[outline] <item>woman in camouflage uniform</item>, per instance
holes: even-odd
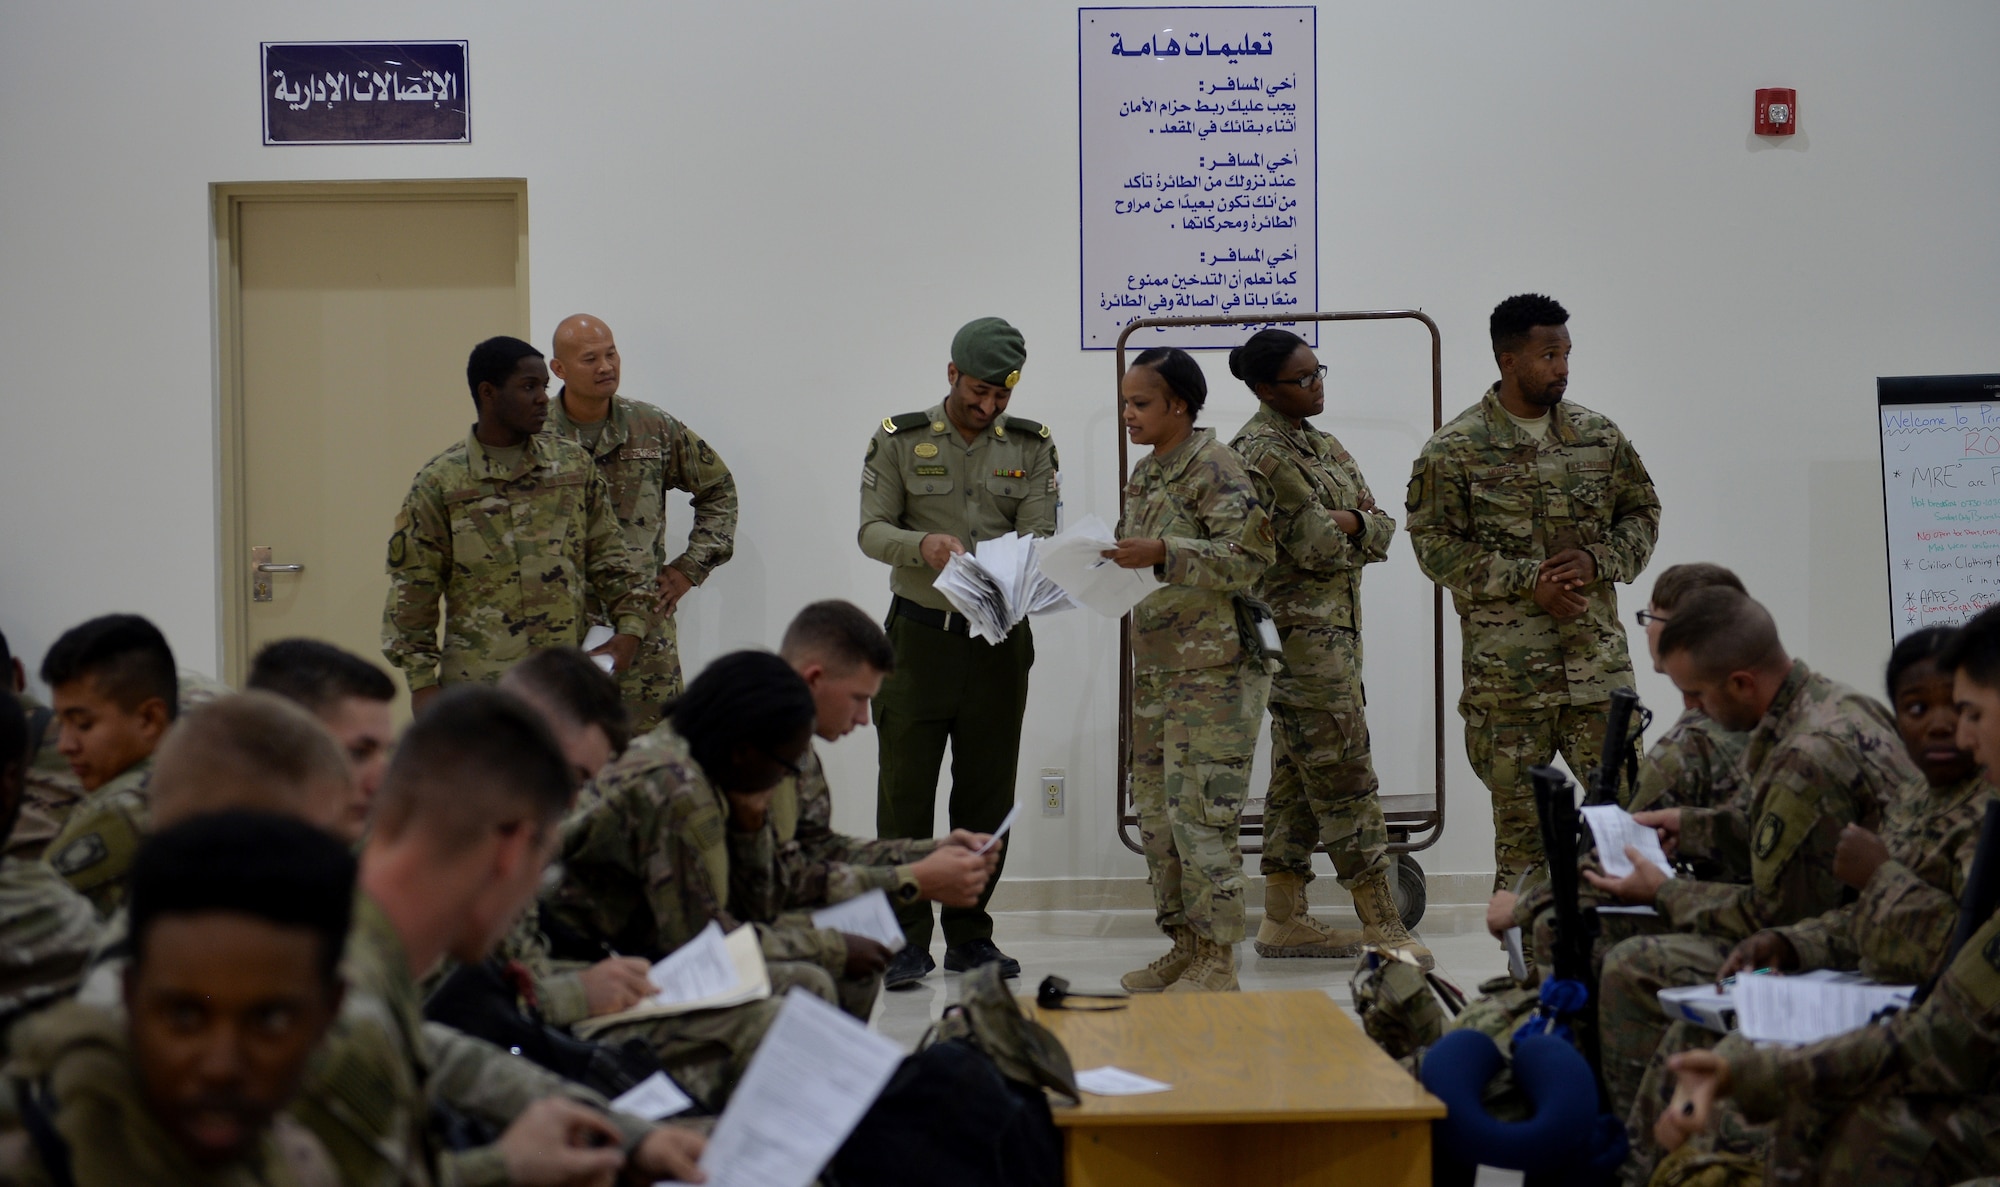
[[[1259,498],[1271,515],[1278,555],[1257,586],[1258,596],[1271,606],[1283,645],[1283,670],[1274,677],[1271,698],[1273,761],[1264,819],[1265,914],[1253,947],[1263,957],[1337,957],[1353,955],[1364,942],[1403,950],[1428,970],[1434,959],[1404,928],[1390,893],[1386,827],[1371,759],[1362,680],[1360,584],[1363,566],[1385,560],[1396,522],[1378,508],[1358,467],[1337,439],[1306,422],[1325,408],[1324,368],[1300,336],[1276,328],[1261,331],[1230,353],[1230,369],[1263,404],[1231,444],[1245,461]],[[1306,899],[1313,849],[1322,840],[1363,924],[1362,932],[1330,927],[1307,914]]]
[[[1153,446],[1126,481],[1119,545],[1103,554],[1125,568],[1150,568],[1166,584],[1133,610],[1133,791],[1160,926],[1174,941],[1169,953],[1122,979],[1130,991],[1216,992],[1237,990],[1234,945],[1244,937],[1245,913],[1239,822],[1270,681],[1256,639],[1241,638],[1234,596],[1251,588],[1275,555],[1270,523],[1239,457],[1208,430],[1193,427],[1208,390],[1199,366],[1184,350],[1152,349],[1140,354],[1122,381],[1123,423],[1133,444]]]

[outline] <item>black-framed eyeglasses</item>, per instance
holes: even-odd
[[[1272,380],[1275,385],[1295,385],[1303,390],[1308,390],[1322,382],[1329,369],[1325,364],[1316,367],[1304,375],[1293,378],[1283,378]]]
[[[764,752],[765,757],[779,766],[795,778],[802,777],[803,773],[802,767],[799,763],[788,760],[779,755],[768,752]]]
[[[1654,613],[1648,610],[1642,609],[1636,611],[1634,616],[1637,623],[1644,629],[1654,622],[1667,623],[1669,616]]]

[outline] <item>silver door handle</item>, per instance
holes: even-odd
[[[257,572],[270,573],[296,573],[303,572],[306,567],[302,564],[283,564],[261,563],[256,566]]]
[[[304,573],[305,565],[301,563],[283,564],[272,562],[272,549],[268,546],[256,546],[251,549],[252,573],[251,601],[256,602],[269,602],[273,600],[272,584],[268,574],[277,573]]]

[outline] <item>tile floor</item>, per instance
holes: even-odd
[[[996,913],[995,940],[1002,950],[1022,963],[1021,992],[1030,993],[1050,972],[1066,977],[1077,990],[1116,989],[1122,973],[1143,966],[1164,950],[1165,940],[1153,925],[1150,911],[1047,911]],[[1483,906],[1434,905],[1418,929],[1419,937],[1435,952],[1441,974],[1472,996],[1479,982],[1506,970],[1501,948],[1483,929]],[[1321,988],[1353,1016],[1350,983],[1354,960],[1261,959],[1246,941],[1239,949],[1239,979],[1244,990]],[[911,1047],[956,997],[960,976],[942,970],[943,944],[940,938],[933,940],[932,955],[941,967],[916,988],[883,994],[872,1021],[877,1030]],[[1511,1187],[1522,1182],[1519,1173],[1482,1169],[1477,1187]],[[1339,926],[1359,926],[1349,915],[1317,908],[1316,914]]]

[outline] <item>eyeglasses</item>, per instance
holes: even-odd
[[[799,763],[788,760],[778,755],[765,751],[764,756],[782,768],[795,778],[802,777],[803,773],[802,767]]]
[[[1304,390],[1309,390],[1322,382],[1329,369],[1326,365],[1319,365],[1309,372],[1299,377],[1274,379],[1272,382],[1277,385],[1295,385]]]
[[[1643,628],[1654,622],[1667,623],[1670,616],[1653,613],[1648,610],[1642,609],[1635,611],[1635,621]]]

